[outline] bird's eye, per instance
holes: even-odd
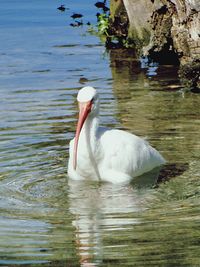
[[[91,100],[92,105],[94,102],[94,96]]]

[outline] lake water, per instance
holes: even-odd
[[[200,266],[200,244],[199,211],[200,189],[199,174],[200,143],[199,139],[200,125],[200,96],[180,87],[176,68],[171,66],[158,66],[136,61],[131,51],[115,50],[107,52],[98,37],[87,32],[88,26],[72,27],[68,24],[74,22],[70,16],[75,12],[83,14],[83,22],[96,23],[96,9],[92,0],[82,1],[39,0],[29,1],[1,0],[0,17],[0,178],[0,266],[177,266]],[[147,138],[163,155],[168,162],[160,179],[171,180],[149,188],[138,186],[137,182],[125,186],[87,182],[80,183],[69,181],[67,174],[68,144],[74,134],[77,117],[76,93],[84,84],[96,87],[100,93],[101,101],[101,118],[102,124],[110,127],[123,129]],[[70,9],[62,13],[56,8],[63,3]]]

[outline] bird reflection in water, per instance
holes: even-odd
[[[76,242],[78,256],[80,257],[80,265],[85,267],[88,266],[99,266],[103,261],[107,252],[105,241],[105,239],[111,237],[112,235],[116,235],[117,231],[123,230],[124,234],[127,229],[141,222],[136,215],[144,210],[146,201],[150,197],[152,185],[156,182],[159,170],[153,172],[140,177],[138,180],[136,179],[134,184],[125,184],[100,183],[92,181],[76,181],[69,179],[69,190],[70,212],[74,215],[74,219],[72,223],[75,228]],[[113,246],[124,246],[129,246],[126,244],[113,244]]]

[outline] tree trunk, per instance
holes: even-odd
[[[156,60],[164,64],[180,62],[181,68],[180,72],[186,81],[189,77],[191,81],[190,86],[196,86],[199,84],[200,62],[200,0],[111,0],[111,17],[113,18],[118,14],[120,14],[120,9],[125,8],[129,21],[128,37],[132,39],[135,44],[135,48],[137,52],[143,55],[149,55]]]

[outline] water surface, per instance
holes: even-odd
[[[84,13],[84,22],[90,21],[95,23],[95,12],[94,1],[86,1],[66,4],[70,9],[62,13],[56,9],[62,3],[58,1],[10,1],[1,1],[0,52],[0,182],[0,265],[5,266],[161,266],[199,266],[199,244],[200,240],[199,225],[199,136],[200,126],[199,95],[180,87],[176,67],[149,65],[135,60],[131,52],[117,51],[106,52],[99,38],[87,33],[87,27],[73,28],[68,25],[73,21],[70,17],[73,12]],[[75,183],[69,180],[67,174],[68,144],[74,133],[77,115],[76,98],[77,91],[84,85],[90,85],[97,88],[101,97],[101,122],[106,126],[124,129],[148,139],[166,158],[169,165],[163,173],[164,179],[174,177],[168,184],[161,184],[156,188],[139,188],[135,183],[124,186],[108,184],[99,184],[91,182]]]

